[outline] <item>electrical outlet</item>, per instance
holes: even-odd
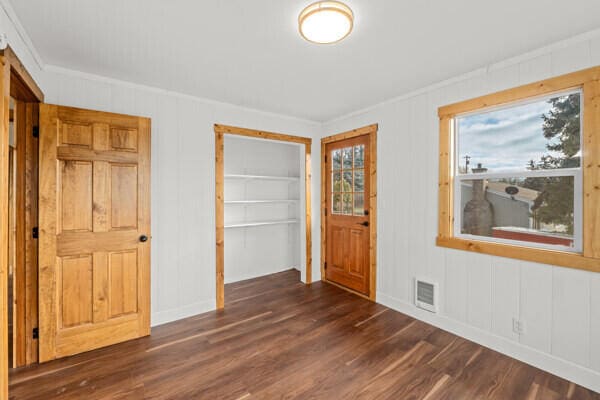
[[[513,332],[520,335],[525,333],[525,325],[524,321],[521,321],[515,318],[513,318]]]

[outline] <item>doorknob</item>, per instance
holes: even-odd
[[[142,235],[139,237],[139,241],[142,242],[146,242],[148,240],[148,236],[144,235]]]
[[[366,227],[367,227],[369,226],[369,222],[367,221],[363,221],[365,222],[361,222],[360,225],[362,225]]]

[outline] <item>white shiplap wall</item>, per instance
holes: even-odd
[[[594,33],[552,46],[524,56],[497,64],[325,124],[323,133],[331,134],[379,122],[378,151],[378,192],[379,220],[378,301],[436,324],[600,391],[600,274],[435,247],[437,228],[438,137],[437,108],[443,105],[600,64],[600,33]],[[428,277],[440,283],[442,305],[438,316],[421,312],[412,305],[414,276]],[[525,321],[525,333],[518,335],[512,331],[512,317]]]
[[[47,103],[144,116],[152,118],[152,324],[155,325],[214,309],[215,305],[214,139],[213,124],[219,123],[306,136],[318,136],[321,126],[310,122],[209,101],[63,70],[48,68],[43,79]]]

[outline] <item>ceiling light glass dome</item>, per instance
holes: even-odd
[[[299,14],[299,30],[302,37],[311,42],[321,44],[335,43],[343,39],[351,33],[353,26],[354,16],[352,10],[346,5],[337,1],[319,1],[308,6]]]

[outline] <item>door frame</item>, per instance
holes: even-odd
[[[225,244],[224,233],[224,138],[225,134],[293,143],[304,145],[305,151],[305,206],[306,252],[306,284],[312,283],[312,244],[311,221],[311,148],[312,142],[311,138],[251,129],[218,124],[214,124],[215,138],[215,193],[216,241],[216,309],[224,309],[224,248]]]
[[[372,301],[376,301],[376,281],[377,259],[377,140],[378,124],[372,124],[356,129],[328,136],[321,139],[321,238],[320,250],[321,280]],[[326,221],[327,200],[326,183],[327,176],[326,163],[326,145],[359,136],[369,136],[370,176],[369,217],[369,232],[370,240],[369,247],[370,271],[369,294],[365,295],[331,281],[327,280],[325,272],[326,250],[327,246]]]
[[[11,96],[19,97],[19,100],[37,103],[44,101],[44,94],[24,66],[15,53],[9,46],[4,49],[0,49],[0,221],[7,221],[8,211],[8,178],[9,126],[9,104]],[[8,234],[7,229],[0,229],[0,344],[2,351],[0,351],[0,399],[8,398],[8,356],[7,352],[8,340],[8,302],[7,283],[8,273],[7,269],[8,253]]]

